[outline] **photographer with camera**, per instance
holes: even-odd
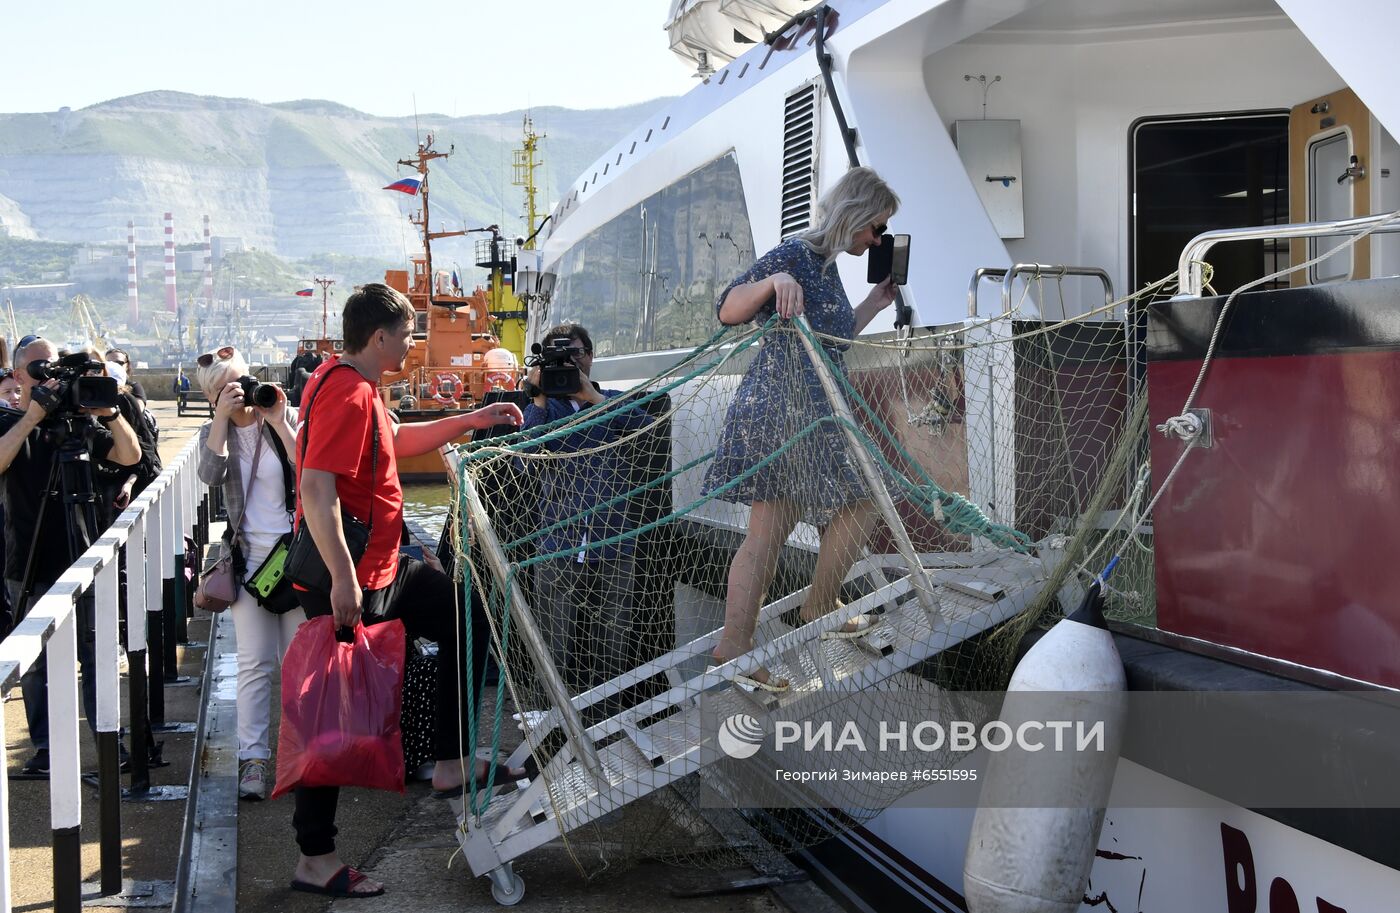
[[[7,508],[5,519],[5,578],[15,621],[22,618],[32,595],[45,592],[98,535],[90,472],[83,479],[80,471],[89,460],[105,459],[125,467],[137,464],[142,456],[137,436],[116,407],[116,384],[109,378],[91,376],[102,369],[83,352],[56,362],[56,348],[49,340],[36,336],[15,352],[16,375],[22,388],[20,412],[0,411],[0,472],[4,479]],[[30,776],[48,776],[47,674],[42,658],[21,681],[31,741],[36,751],[21,771]],[[95,720],[95,682],[91,674],[94,631],[90,596],[79,602],[78,656],[82,671],[84,709],[91,728]],[[86,483],[88,491],[75,490]]]
[[[104,529],[161,473],[162,465],[158,451],[157,433],[144,402],[127,383],[125,371],[117,362],[104,362],[104,373],[117,382],[117,404],[125,421],[136,433],[141,450],[142,457],[135,466],[124,466],[105,460],[94,460],[92,466],[98,494],[99,526]],[[84,351],[95,361],[101,358],[95,348],[87,347]]]
[[[617,498],[632,487],[620,450],[601,446],[645,426],[651,419],[640,407],[614,410],[604,420],[540,445],[552,452],[582,454],[569,460],[545,461],[539,470],[539,522],[542,528],[563,524],[535,544],[540,553],[568,552],[536,565],[535,590],[544,633],[566,685],[577,694],[628,670],[635,625],[635,542],[629,540],[591,549],[589,545],[632,530],[636,525],[624,501],[596,510],[579,520],[565,521]],[[590,379],[594,348],[589,332],[579,324],[562,324],[548,331],[532,359],[525,390],[533,400],[524,410],[524,429],[536,428],[580,414],[623,395],[622,391],[604,389]]]
[[[272,677],[304,616],[294,598],[287,603],[259,599],[241,584],[256,572],[291,531],[291,517],[295,507],[294,470],[290,455],[294,453],[297,417],[280,388],[253,380],[245,360],[231,345],[198,357],[196,378],[208,401],[214,405],[214,417],[199,429],[198,476],[206,485],[221,487],[229,518],[223,536],[223,554],[232,555],[236,598],[230,606],[237,643],[237,681],[236,696],[240,799],[264,800],[268,790],[270,703],[273,697]]]
[[[305,386],[311,375],[320,365],[324,359],[315,349],[306,349],[298,354],[292,361],[288,370],[288,381],[289,399],[292,405],[299,406]]]

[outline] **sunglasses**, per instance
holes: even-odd
[[[36,334],[28,334],[20,339],[16,346],[16,351],[24,348],[31,344],[41,337]]]
[[[15,372],[10,369],[0,369],[0,382],[15,377]]]
[[[876,237],[880,237],[884,235],[888,227],[887,223],[882,223],[872,225],[871,229]]]
[[[233,357],[236,349],[232,346],[224,346],[212,352],[202,354],[195,360],[199,367],[206,368],[213,364],[216,358],[221,361],[228,360]]]

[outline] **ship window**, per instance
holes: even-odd
[[[713,307],[720,291],[754,262],[753,239],[737,161],[731,151],[626,210],[570,248],[558,261],[558,282],[550,310],[551,322],[578,322],[589,328],[599,357],[690,347],[706,340],[718,327]]]
[[[1143,119],[1134,124],[1130,133],[1132,196],[1135,203],[1131,216],[1131,282],[1135,288],[1173,273],[1183,247],[1198,233],[1221,228],[1289,222],[1288,163],[1288,111]],[[1230,290],[1288,265],[1288,241],[1262,240],[1219,245],[1210,252],[1215,289]]]
[[[1342,130],[1311,142],[1308,147],[1308,221],[1335,221],[1353,218],[1353,194],[1351,181],[1336,181],[1334,177],[1347,171],[1352,146],[1350,133]],[[1309,280],[1315,284],[1349,279],[1353,270],[1352,250],[1323,260],[1309,268]],[[1308,239],[1307,255],[1310,260],[1347,242],[1346,236],[1326,236]]]

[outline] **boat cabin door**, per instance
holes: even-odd
[[[1344,88],[1291,108],[1289,124],[1289,186],[1291,219],[1296,222],[1312,222],[1348,219],[1371,214],[1371,185],[1370,163],[1372,120],[1370,112],[1351,89]],[[1371,278],[1371,253],[1369,241],[1363,241],[1290,277],[1293,286]],[[1297,265],[1339,245],[1347,236],[1320,237],[1290,241],[1290,263]]]

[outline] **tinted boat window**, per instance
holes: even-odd
[[[737,162],[733,152],[713,161],[620,214],[570,249],[558,262],[558,283],[549,313],[549,323],[576,322],[588,327],[599,357],[690,347],[704,341],[719,328],[713,305],[721,289],[754,262],[753,241]]]

